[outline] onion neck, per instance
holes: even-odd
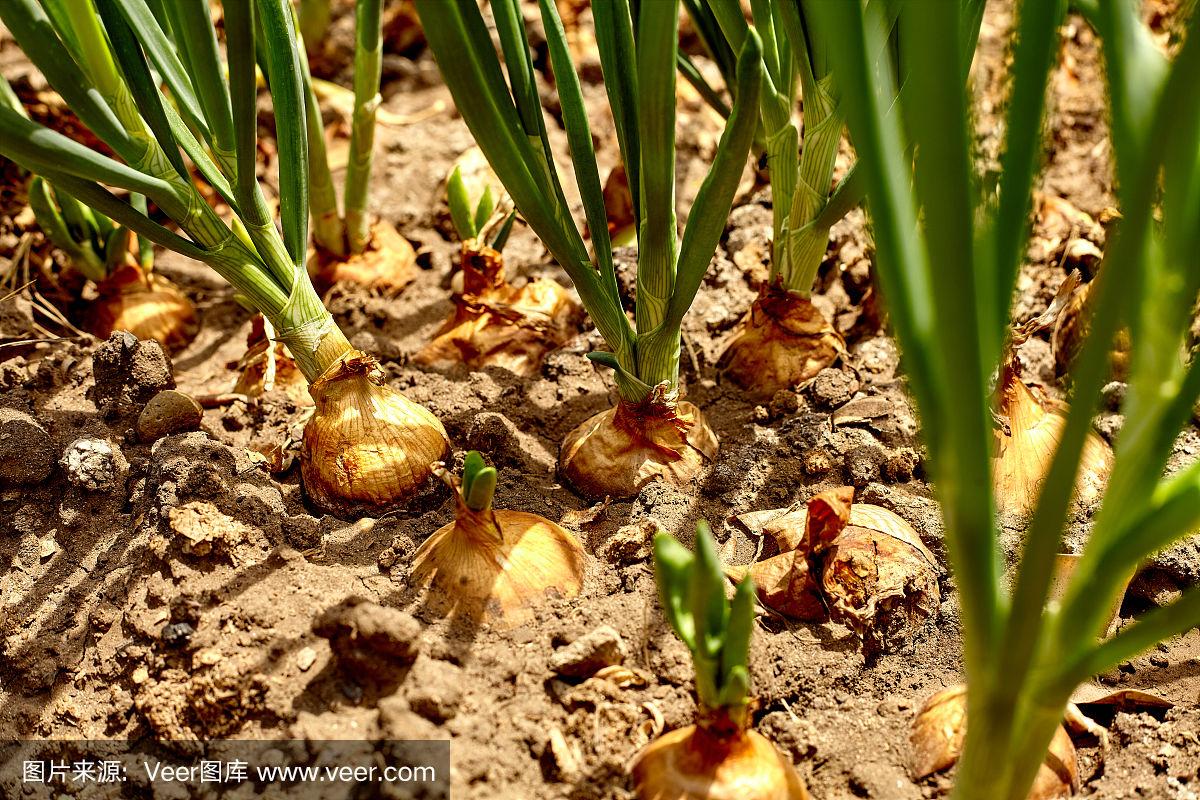
[[[455,491],[455,528],[475,544],[482,546],[495,546],[503,543],[503,535],[494,510],[490,505],[486,509],[478,511],[470,508],[463,499],[461,491]]]
[[[704,735],[719,741],[726,741],[740,737],[748,729],[749,719],[749,703],[711,707],[701,704],[697,722],[697,730]]]
[[[311,384],[327,372],[353,348],[321,301],[307,275],[301,273],[286,304],[280,312],[269,316],[268,320],[276,331],[276,340],[287,344],[299,369],[306,379]]]
[[[463,274],[463,295],[481,296],[496,291],[505,286],[504,263],[501,253],[473,239],[463,243],[461,251],[461,267]]]

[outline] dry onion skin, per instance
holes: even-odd
[[[926,701],[913,721],[909,736],[911,748],[910,770],[913,778],[918,781],[955,765],[961,754],[966,731],[967,713],[967,686],[957,685],[939,691]],[[1040,767],[1027,800],[1055,800],[1072,796],[1079,788],[1077,759],[1073,744],[1065,729],[1060,725],[1056,730],[1045,759]]]
[[[414,280],[418,273],[415,249],[392,225],[378,220],[371,228],[371,238],[363,252],[340,256],[318,247],[312,251],[309,261],[309,271],[319,292],[326,293],[340,284],[358,285],[385,297],[394,297]]]
[[[689,486],[716,456],[719,446],[717,437],[698,408],[687,401],[668,401],[655,392],[645,402],[635,405],[622,399],[616,407],[591,417],[568,434],[561,445],[559,465],[564,478],[581,494],[590,498],[633,498],[651,481],[660,481],[679,488]]]
[[[323,374],[308,387],[317,408],[305,428],[301,452],[302,479],[309,499],[322,511],[346,518],[363,514],[376,515],[399,506],[419,493],[433,474],[433,465],[443,459],[449,447],[448,435],[439,420],[427,409],[384,385],[377,360],[365,353],[351,349],[338,358]]]
[[[993,477],[997,507],[1000,513],[1026,517],[1031,514],[1036,505],[1042,484],[1060,440],[1067,418],[1047,399],[1039,398],[1018,378],[1015,366],[1011,363],[1002,370],[999,388],[999,416],[1005,424],[994,429]],[[1081,453],[1075,489],[1075,501],[1087,508],[1099,500],[1112,467],[1113,454],[1109,445],[1095,431],[1089,431]]]
[[[637,795],[642,800],[807,800],[810,796],[791,762],[766,738],[752,730],[738,730],[732,734],[714,735],[708,727],[693,725],[666,733],[646,746],[636,757],[631,770]]]
[[[774,540],[781,554],[727,573],[737,581],[748,573],[756,584],[760,601],[787,617],[819,623],[830,617],[854,630],[862,640],[867,653],[898,651],[916,638],[937,614],[941,601],[936,560],[909,523],[887,509],[869,504],[853,503],[853,488],[846,487],[817,494],[806,507],[781,515],[763,528],[763,533]]]
[[[255,398],[277,387],[284,389],[290,399],[298,405],[311,405],[312,401],[304,377],[287,347],[284,343],[272,340],[268,334],[268,324],[260,313],[253,318],[250,331],[247,335],[247,350],[237,363],[238,378],[233,390],[234,394]]]
[[[815,376],[820,370],[832,365],[845,355],[845,341],[810,300],[776,285],[765,284],[750,309],[738,324],[717,364],[722,374],[756,398],[771,398],[777,391],[792,389]]]
[[[495,484],[495,470],[491,468],[491,485],[482,493],[475,489],[470,500],[460,483],[441,467],[436,472],[452,487],[455,499],[455,520],[432,534],[413,555],[412,583],[430,587],[425,606],[435,614],[461,616],[474,622],[490,622],[508,628],[531,621],[538,607],[549,597],[569,598],[577,596],[582,587],[585,559],[581,545],[571,533],[537,514],[491,508],[491,492]],[[472,450],[463,474],[482,468],[482,458]],[[479,466],[472,468],[471,462],[477,459]]]
[[[116,269],[106,278],[97,284],[98,297],[87,309],[85,323],[89,331],[98,338],[105,339],[114,331],[123,330],[131,333],[141,340],[156,340],[169,352],[174,353],[183,349],[195,338],[199,328],[195,307],[178,286],[155,272],[144,271],[140,266],[128,261]]]
[[[463,243],[461,256],[463,291],[453,297],[454,310],[433,339],[413,358],[418,364],[443,368],[460,362],[475,370],[491,366],[504,368],[524,378],[537,374],[547,353],[561,346],[576,332],[580,308],[564,287],[551,279],[538,279],[516,288],[505,280],[503,258],[499,252],[474,240]]]

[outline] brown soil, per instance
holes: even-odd
[[[752,171],[684,331],[687,398],[702,408],[721,441],[720,455],[690,492],[650,484],[635,499],[589,510],[555,475],[558,445],[571,428],[615,402],[612,378],[582,357],[601,342],[587,326],[527,380],[500,369],[428,371],[408,362],[448,316],[454,242],[442,183],[453,161],[473,143],[427,55],[390,57],[384,108],[417,121],[379,128],[372,208],[414,243],[420,273],[394,300],[343,286],[330,297],[333,312],[356,347],[380,356],[390,383],[438,415],[458,450],[479,449],[501,469],[496,507],[539,513],[577,533],[589,555],[584,591],[514,630],[466,627],[431,615],[405,584],[415,546],[452,518],[452,503],[357,522],[316,515],[303,499],[295,466],[276,480],[251,453],[298,439],[309,409],[281,386],[256,401],[209,405],[198,430],[143,444],[134,431],[139,409],[170,378],[155,372],[156,354],[82,337],[0,349],[0,406],[30,414],[42,428],[33,472],[82,437],[105,440],[119,453],[94,471],[55,466],[49,480],[0,488],[0,730],[28,737],[453,738],[455,798],[631,798],[626,766],[651,735],[692,723],[695,711],[688,654],[660,614],[646,538],[658,526],[690,543],[697,519],[710,520],[730,564],[750,562],[763,543],[729,520],[738,513],[789,506],[831,487],[853,484],[861,500],[889,508],[911,523],[942,566],[942,600],[937,618],[909,648],[869,660],[849,628],[760,617],[751,657],[757,728],[793,759],[816,799],[944,797],[951,782],[945,775],[914,783],[908,775],[908,726],[925,697],[960,680],[958,596],[947,570],[940,521],[924,475],[918,428],[895,345],[879,325],[868,273],[872,249],[861,211],[836,226],[816,301],[847,339],[848,362],[760,406],[718,380],[714,361],[765,276],[770,229],[769,190],[753,187]],[[1200,774],[1200,636],[1194,631],[1100,678],[1111,689],[1142,688],[1176,704],[1168,711],[1084,706],[1109,732],[1108,743],[1077,735],[1083,793],[1094,797],[1193,797]],[[1112,201],[1098,41],[1078,17],[1070,19],[1051,89],[1050,155],[1041,188],[1096,216]],[[217,276],[201,265],[163,253],[158,268],[187,291],[202,318],[198,338],[173,358],[174,385],[196,398],[231,391],[252,319]],[[994,77],[1006,55],[1010,10],[1000,3],[987,14],[976,72],[982,152],[994,160],[1003,90]],[[1125,621],[1200,580],[1200,546],[1190,541],[1157,558],[1136,579],[1121,613]],[[719,132],[714,116],[689,94],[680,113],[680,215],[685,216]],[[1039,228],[1021,277],[1013,318],[1024,322],[1045,309],[1070,266],[1050,244],[1054,232]],[[8,272],[27,237],[35,259],[59,264],[26,214],[14,172],[4,164],[0,214],[0,271]],[[504,254],[512,280],[567,279],[530,231],[518,225]],[[1061,394],[1046,333],[1020,348],[1023,376]],[[21,295],[3,305],[3,337],[22,339],[53,324]],[[584,70],[604,171],[616,161],[616,147],[596,70]],[[578,667],[582,650],[599,665],[621,660],[630,671],[617,683]],[[1190,426],[1179,439],[1171,470],[1200,453],[1200,430]],[[30,71],[10,41],[0,41],[0,64],[13,80]],[[92,369],[130,358],[124,387]],[[1086,508],[1074,518],[1069,544],[1078,547],[1087,522]],[[1005,553],[1010,560],[1021,528],[1006,520]],[[1098,420],[1110,438],[1122,418],[1110,410]],[[374,632],[348,645],[347,625]]]

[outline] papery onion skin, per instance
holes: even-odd
[[[647,745],[637,755],[631,769],[637,795],[642,800],[808,800],[809,794],[791,762],[766,738],[754,731],[738,730],[731,734],[715,735],[702,726],[689,726],[666,733]]]
[[[572,534],[539,515],[518,511],[486,509],[478,512],[467,507],[456,491],[456,519],[435,532],[413,555],[412,582],[418,585],[428,584],[430,588],[424,606],[437,615],[462,616],[475,622],[489,621],[510,628],[533,620],[536,608],[549,597],[569,598],[578,595],[582,587],[585,559],[582,547]]]
[[[815,376],[821,370],[832,365],[845,355],[845,342],[810,300],[776,285],[764,285],[749,311],[739,323],[718,362],[722,374],[748,393],[752,399],[770,399],[777,391],[792,389]]]
[[[250,397],[258,397],[271,388],[284,388],[291,400],[300,406],[311,405],[312,399],[303,376],[286,345],[281,342],[271,341],[266,334],[263,316],[255,315],[247,339],[247,350],[237,364],[239,376],[232,392]],[[270,386],[268,386],[268,375],[270,375]]]
[[[1008,432],[998,426],[994,433],[993,476],[997,509],[1002,514],[1014,514],[1021,518],[1029,516],[1037,503],[1041,486],[1060,441],[1067,418],[1046,400],[1040,399],[1017,377],[1015,368],[1009,365],[1001,373],[999,414],[1008,426]],[[1075,488],[1074,501],[1088,508],[1099,500],[1112,467],[1113,453],[1108,444],[1094,431],[1089,431],[1082,450]]]
[[[1051,334],[1051,342],[1057,376],[1068,376],[1073,363],[1089,333],[1090,327],[1089,323],[1091,290],[1094,283],[1090,282],[1079,287],[1070,297],[1055,321]],[[1132,346],[1128,329],[1122,328],[1116,334],[1109,358],[1112,380],[1123,381],[1127,380]]]
[[[966,732],[967,712],[967,686],[959,684],[937,692],[926,701],[914,719],[910,731],[910,771],[915,781],[952,767],[960,758]],[[1072,796],[1079,788],[1077,759],[1075,749],[1065,729],[1061,725],[1056,729],[1045,759],[1039,769],[1027,800],[1055,800]]]
[[[490,366],[501,367],[525,378],[537,374],[547,352],[564,344],[577,330],[579,307],[564,287],[550,279],[539,279],[515,288],[505,281],[503,259],[497,251],[472,241],[463,244],[461,260],[464,282],[463,292],[453,298],[455,308],[434,339],[413,357],[417,363],[438,368],[462,362],[475,371]]]
[[[392,225],[377,221],[371,228],[371,238],[363,253],[338,256],[318,248],[310,256],[309,271],[318,290],[323,294],[340,284],[351,284],[361,286],[386,297],[392,297],[398,294],[415,279],[418,273],[415,249]]]
[[[194,339],[199,329],[195,307],[178,286],[155,272],[145,273],[141,267],[127,262],[115,270],[104,280],[97,284],[98,298],[88,306],[85,316],[85,325],[92,334],[103,340],[116,330],[128,331],[140,339],[158,341],[170,354],[182,350]]]
[[[433,467],[448,451],[449,441],[443,425],[430,411],[382,384],[382,373],[373,357],[351,349],[309,386],[317,409],[305,428],[301,452],[302,477],[307,496],[320,510],[345,518],[363,514],[375,515],[399,506],[419,493],[433,473]]]
[[[688,487],[716,456],[719,447],[718,439],[697,407],[687,401],[667,402],[650,401],[637,406],[622,400],[617,406],[590,418],[570,432],[564,440],[560,452],[560,469],[565,479],[582,495],[592,498],[627,498],[636,496],[647,484],[656,480],[678,487]]]

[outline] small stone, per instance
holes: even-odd
[[[1149,663],[1156,668],[1167,668],[1170,664],[1169,659],[1157,654],[1149,656]]]
[[[912,448],[902,447],[888,454],[884,467],[884,472],[887,478],[893,482],[903,483],[911,481],[921,460],[918,455]]]
[[[44,428],[31,416],[13,409],[0,408],[0,485],[12,485],[37,483],[46,479],[52,471],[56,456],[51,438]]]
[[[80,438],[71,443],[64,452],[59,462],[66,474],[67,478],[73,485],[88,491],[103,491],[113,488],[128,469],[128,464],[119,448],[109,440],[92,438]]]
[[[772,398],[770,405],[770,412],[773,418],[779,418],[787,415],[796,413],[800,408],[800,396],[794,392],[786,389],[777,391]]]
[[[598,554],[601,559],[613,564],[630,564],[649,559],[651,555],[651,544],[652,538],[658,527],[656,523],[648,518],[641,521],[621,527],[606,541],[599,547]]]
[[[406,679],[407,699],[412,710],[429,720],[439,723],[452,718],[456,715],[463,691],[463,672],[461,668],[451,663],[421,655],[417,659]]]
[[[1114,412],[1118,410],[1124,401],[1127,389],[1127,384],[1120,381],[1114,381],[1105,385],[1101,391],[1101,397],[1104,408]]]
[[[815,448],[806,452],[802,458],[802,462],[803,468],[806,474],[814,476],[824,475],[833,469],[834,463],[828,451],[819,448]]]
[[[886,457],[882,448],[875,445],[862,445],[847,452],[845,459],[845,464],[849,480],[856,488],[861,488],[878,479]]]
[[[311,668],[316,659],[316,653],[314,649],[306,646],[297,652],[296,659],[297,665],[300,670],[304,672]]]
[[[199,430],[204,411],[197,401],[185,393],[172,389],[168,389],[158,393],[149,401],[139,416],[136,425],[136,430],[139,440],[144,443],[151,443],[164,436]]]
[[[188,644],[195,631],[192,625],[186,622],[179,622],[177,623],[170,623],[163,626],[160,636],[163,641],[168,647],[179,648]]]
[[[117,330],[94,353],[92,361],[95,384],[91,396],[99,410],[107,416],[139,412],[159,391],[175,387],[170,359],[156,341],[140,341],[131,333]]]
[[[816,406],[826,408],[835,408],[849,401],[859,389],[859,381],[852,373],[838,368],[825,368],[818,373],[808,388],[811,398]]]
[[[622,664],[627,656],[626,647],[619,633],[611,626],[601,626],[565,647],[559,649],[551,656],[549,664],[551,670],[560,675],[585,678],[594,674],[603,667]]]

